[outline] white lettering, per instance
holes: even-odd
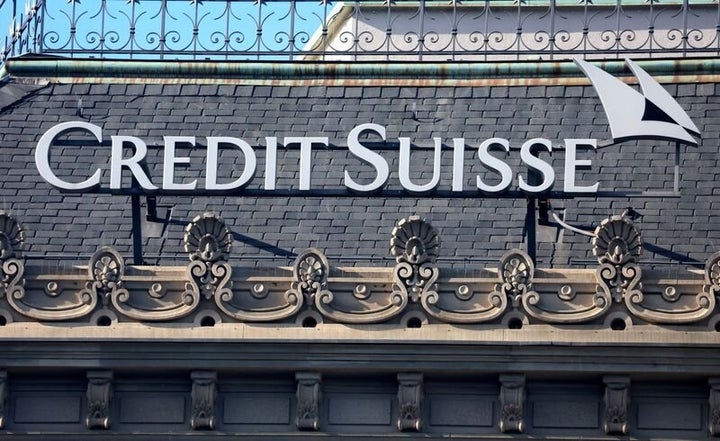
[[[435,189],[439,183],[440,177],[440,169],[442,140],[438,137],[434,137],[434,152],[433,175],[431,180],[427,183],[423,185],[414,184],[409,177],[410,163],[410,138],[398,138],[400,145],[399,172],[399,176],[402,187],[412,193],[419,194],[430,192]]]
[[[299,143],[301,149],[300,153],[299,188],[301,190],[310,190],[311,178],[311,162],[312,144],[320,144],[328,146],[329,142],[328,137],[287,137],[283,139],[286,147],[290,144]]]
[[[453,171],[452,192],[462,192],[464,184],[464,163],[465,141],[463,138],[453,138]]]
[[[565,157],[564,180],[564,191],[568,193],[597,193],[599,186],[599,182],[589,186],[580,186],[576,184],[576,171],[578,167],[590,167],[592,161],[588,159],[582,160],[577,160],[576,155],[578,146],[588,146],[597,149],[597,143],[595,139],[565,139]]]
[[[163,176],[163,190],[192,190],[196,188],[197,180],[187,183],[174,183],[174,172],[176,164],[190,164],[190,157],[179,157],[175,156],[175,152],[176,144],[181,143],[188,143],[195,146],[195,137],[189,136],[164,136],[164,153]]]
[[[501,160],[492,156],[490,152],[491,147],[498,146],[502,148],[505,152],[509,152],[509,141],[502,138],[491,138],[481,143],[478,149],[480,161],[487,169],[494,171],[500,174],[501,180],[498,184],[491,186],[484,183],[478,175],[477,178],[477,187],[483,192],[489,194],[501,193],[508,189],[512,182],[512,170],[508,164]]]
[[[76,121],[77,122],[67,122],[56,125],[43,134],[38,143],[35,154],[35,159],[36,165],[41,176],[50,184],[60,189],[73,191],[86,190],[99,186],[101,174],[101,169],[96,169],[92,176],[86,180],[78,183],[71,183],[63,180],[57,177],[52,170],[49,163],[50,148],[56,138],[65,133],[71,131],[85,130],[91,133],[99,143],[102,141],[102,129],[94,124]]]
[[[256,169],[256,157],[255,153],[249,144],[241,139],[230,137],[207,137],[206,187],[205,188],[208,190],[229,190],[243,187],[247,185],[254,176]],[[244,157],[244,167],[240,177],[233,182],[222,184],[217,183],[218,156],[220,144],[229,145],[239,148],[242,152]]]
[[[555,174],[552,166],[538,157],[533,155],[532,148],[535,146],[543,146],[548,152],[552,153],[552,146],[549,140],[539,138],[535,138],[525,142],[521,148],[521,160],[528,165],[530,169],[538,171],[543,175],[543,179],[541,183],[537,185],[529,185],[519,174],[519,188],[523,191],[529,193],[542,193],[551,189],[554,183],[555,178]]]
[[[349,133],[347,142],[349,151],[359,159],[373,166],[376,171],[376,176],[372,182],[368,184],[359,184],[352,179],[347,171],[344,171],[344,185],[355,192],[372,192],[381,188],[387,183],[389,176],[389,167],[387,161],[379,154],[365,147],[358,139],[361,134],[366,131],[375,131],[385,142],[386,136],[385,128],[377,124],[368,123],[357,126]]]
[[[149,190],[157,190],[145,173],[139,163],[146,158],[147,152],[147,147],[144,141],[138,138],[130,136],[112,136],[111,171],[111,176],[110,189],[121,189],[121,175],[123,167],[127,167],[131,172],[135,179],[142,188]],[[126,143],[133,145],[135,152],[131,158],[123,159],[123,148]]]
[[[277,137],[266,137],[266,146],[265,169],[265,175],[264,186],[265,190],[275,190],[276,182],[276,169],[277,141]]]

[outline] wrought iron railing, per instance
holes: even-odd
[[[224,60],[408,60],[437,61],[476,60],[564,59],[578,56],[587,58],[720,56],[720,6],[716,0],[582,0],[568,0],[362,1],[289,0],[285,1],[236,0],[96,0],[90,1],[0,0],[0,27],[5,21],[9,29],[2,51],[2,61],[25,52],[77,58]]]

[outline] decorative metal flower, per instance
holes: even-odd
[[[615,215],[602,221],[600,225],[595,229],[594,236],[592,240],[593,249],[593,253],[598,259],[599,263],[610,263],[616,265],[622,265],[628,262],[637,262],[639,257],[642,253],[642,241],[640,233],[629,217]]]
[[[408,218],[400,220],[392,232],[391,245],[390,251],[396,258],[397,262],[407,262],[414,265],[423,263],[427,261],[434,263],[439,255],[440,243],[440,238],[437,231],[427,220],[415,215]]]
[[[19,252],[24,241],[24,231],[14,218],[3,212],[0,212],[0,261],[15,257]]]
[[[189,253],[190,260],[200,260],[206,262],[215,262],[221,260],[227,260],[233,241],[231,232],[223,221],[218,217],[212,213],[205,213],[195,217],[191,223],[186,226],[184,240],[184,250]]]

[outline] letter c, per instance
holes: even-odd
[[[99,143],[102,141],[102,130],[100,127],[90,123],[79,121],[74,121],[57,124],[43,134],[38,143],[35,153],[35,160],[37,168],[41,176],[50,184],[59,189],[73,191],[88,190],[100,185],[101,170],[98,168],[92,176],[83,182],[75,183],[71,183],[58,178],[50,168],[49,159],[50,148],[56,138],[65,133],[70,131],[85,130],[93,134]]]

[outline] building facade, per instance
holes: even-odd
[[[0,277],[0,427],[6,439],[179,439],[241,437],[260,439],[377,438],[432,439],[706,439],[720,434],[720,254],[718,209],[719,69],[707,20],[717,4],[622,5],[496,5],[486,2],[452,7],[422,1],[390,6],[360,2],[323,6],[317,32],[304,32],[306,52],[286,61],[271,58],[289,50],[270,50],[253,60],[232,60],[230,23],[222,49],[186,51],[171,47],[172,28],[158,32],[166,57],[149,61],[140,48],[76,47],[69,42],[53,46],[48,5],[38,1],[18,23],[22,38],[7,47],[0,96]],[[559,24],[569,7],[595,46],[603,34],[589,26],[597,15],[603,29],[610,13],[686,20],[678,34],[685,46],[637,48],[619,26],[614,46],[579,51],[592,65],[567,59],[576,50],[561,46],[562,28],[549,30],[550,47],[498,50],[496,60],[479,56],[486,48],[462,51],[419,45],[433,54],[382,45],[370,51],[358,46],[375,17],[397,17],[374,27],[402,37],[408,32],[386,25],[421,17],[413,26],[455,16],[458,44],[471,41],[485,19],[515,13],[528,35],[539,35],[528,21],[548,10]],[[196,36],[205,12],[232,11],[236,2],[183,3]],[[619,108],[623,119],[637,118],[629,135],[616,126]],[[144,17],[132,1],[124,9],[132,24]],[[81,25],[82,9],[72,1],[65,11]],[[169,3],[157,2],[162,17],[180,15]],[[605,92],[620,89],[622,107],[613,107]],[[97,20],[118,14],[103,1]],[[629,93],[608,76],[632,84]],[[437,30],[416,33],[429,41]],[[218,22],[244,16],[236,10]],[[112,37],[103,20],[99,35]],[[659,42],[675,41],[670,29]],[[345,33],[358,41],[348,49]]]

